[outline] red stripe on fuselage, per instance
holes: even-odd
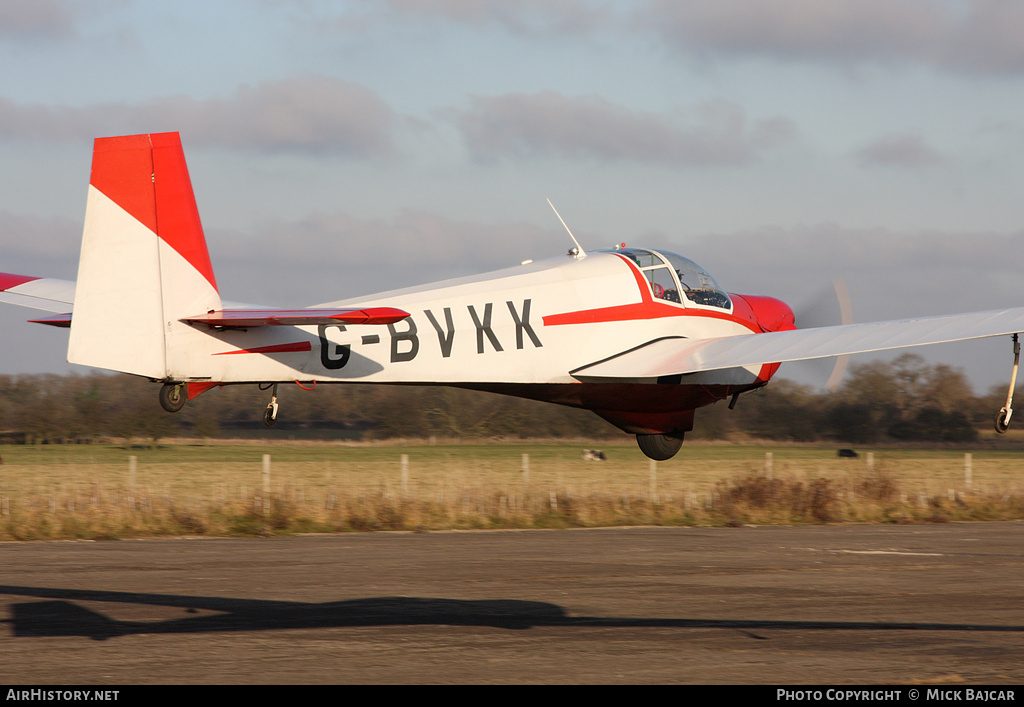
[[[266,346],[222,352],[211,354],[216,356],[223,355],[252,354],[268,354],[281,353],[308,352],[312,350],[312,344],[308,341],[285,344],[272,345]]]
[[[761,331],[752,317],[744,316],[747,312],[739,312],[734,301],[734,314],[703,309],[687,308],[654,299],[646,279],[642,272],[632,261],[620,254],[616,254],[629,267],[635,278],[641,299],[640,303],[635,303],[542,316],[543,325],[547,326],[644,320],[671,317],[701,317],[718,319],[737,323],[756,333]]]

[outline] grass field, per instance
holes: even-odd
[[[551,527],[634,524],[708,524],[836,522],[911,522],[1024,518],[1024,451],[971,450],[967,476],[964,450],[887,448],[860,451],[858,459],[839,459],[833,446],[687,444],[675,459],[652,465],[628,439],[619,444],[570,442],[351,444],[319,443],[204,443],[183,441],[159,445],[57,445],[0,447],[0,539],[93,538],[190,534],[262,534],[389,529],[415,530],[456,528]],[[583,461],[581,449],[600,445],[608,461]],[[269,455],[269,474],[264,474],[264,455]]]

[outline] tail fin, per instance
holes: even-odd
[[[195,333],[179,319],[222,308],[178,132],[96,139],[95,144],[68,353],[69,362],[137,374],[155,379],[184,378],[179,361],[169,359],[168,351],[182,350],[183,339]]]

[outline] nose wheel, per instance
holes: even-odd
[[[1018,371],[1020,354],[1020,349],[1019,334],[1013,334],[1013,342],[1014,360],[1008,394],[1005,406],[1000,410],[995,419],[995,430],[1000,434],[1004,433],[1008,430],[1010,419],[1012,415],[1012,400]]]
[[[683,434],[679,433],[677,437],[663,434],[636,434],[637,443],[643,453],[649,458],[656,461],[664,461],[673,457],[679,450],[683,442]]]

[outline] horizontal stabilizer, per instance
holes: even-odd
[[[54,316],[27,320],[31,323],[36,323],[43,324],[60,328],[70,328],[72,316],[71,313],[64,313]]]
[[[182,319],[189,324],[205,324],[212,327],[231,328],[250,328],[266,326],[303,326],[327,324],[380,325],[392,324],[409,317],[409,313],[399,309],[390,307],[372,307],[359,309],[337,309],[319,308],[290,310],[286,309],[261,309],[221,310]]]
[[[894,321],[866,323],[695,340],[675,338],[657,340],[615,356],[576,369],[570,373],[579,380],[602,379],[648,379],[707,371],[863,353],[1005,335],[1024,332],[1024,307],[992,311]]]
[[[0,302],[8,303],[52,312],[65,313],[71,311],[75,296],[75,282],[64,280],[0,273]]]

